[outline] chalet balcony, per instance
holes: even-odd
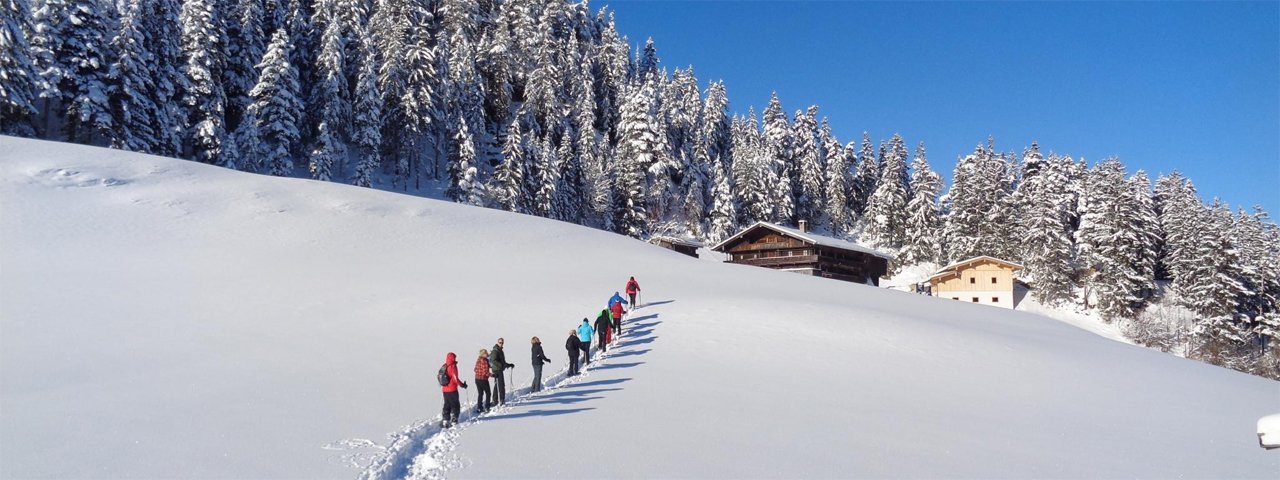
[[[759,258],[735,260],[732,263],[737,263],[758,266],[769,267],[773,267],[785,265],[810,264],[816,264],[819,259],[819,255],[798,255],[794,256],[765,257]]]

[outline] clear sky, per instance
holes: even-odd
[[[701,82],[724,79],[734,111],[743,113],[750,104],[760,111],[775,90],[788,113],[817,103],[842,142],[860,139],[864,129],[877,141],[900,132],[911,146],[924,140],[933,166],[949,179],[956,159],[993,134],[998,150],[1020,152],[1035,139],[1044,150],[1085,158],[1091,163],[1117,155],[1131,172],[1144,169],[1151,177],[1177,169],[1193,180],[1204,200],[1220,197],[1234,206],[1261,204],[1276,220],[1280,218],[1280,2],[1166,2],[1110,3],[1078,2],[918,3],[595,0],[592,8],[608,5],[616,13],[618,29],[637,45],[652,36],[664,66],[672,69],[692,65]]]

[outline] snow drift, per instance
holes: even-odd
[[[246,174],[179,160],[95,148],[0,137],[0,477],[337,478],[401,476],[588,478],[755,477],[1138,478],[1277,477],[1280,455],[1257,448],[1256,420],[1280,408],[1280,384],[1113,341],[1040,316],[799,275],[693,259],[621,236],[555,221],[335,184]],[[442,435],[428,429],[442,402],[433,375],[448,351],[457,352],[466,379],[477,351],[505,336],[517,386],[528,386],[528,338],[541,336],[553,361],[545,376],[564,368],[563,340],[581,318],[595,314],[631,274],[641,282],[646,306],[631,315],[636,331],[585,375]]]

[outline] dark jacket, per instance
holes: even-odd
[[[610,329],[612,324],[610,318],[606,316],[601,316],[596,319],[595,326],[596,331],[601,334],[604,334],[605,331]]]
[[[536,343],[532,345],[532,365],[540,365],[543,363],[549,363],[550,359],[545,356],[543,348],[541,343]]]
[[[505,369],[510,368],[510,364],[506,362],[504,353],[501,346],[495,345],[491,348],[489,360],[490,360],[491,375],[497,375],[502,373]]]
[[[566,349],[572,357],[576,357],[580,354],[578,352],[581,348],[582,343],[576,334],[571,334],[565,344]]]

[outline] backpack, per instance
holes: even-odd
[[[437,376],[438,381],[441,386],[448,386],[451,382],[447,369],[447,365],[442,365],[439,370]]]

